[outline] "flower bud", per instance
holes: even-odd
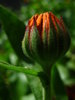
[[[53,64],[57,60],[66,53],[69,48],[70,42],[70,37],[67,30],[66,29],[63,22],[62,18],[60,19],[58,19],[55,15],[50,12],[49,13],[47,12],[39,15],[37,14],[35,15],[30,19],[26,28],[25,34],[22,42],[22,47],[25,55],[32,59],[37,61],[40,64],[44,66],[49,66]]]

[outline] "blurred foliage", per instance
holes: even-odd
[[[64,58],[58,62],[60,63],[57,63],[57,68],[58,68],[61,79],[66,86],[69,85],[75,85],[75,0],[56,0],[58,1],[52,0],[23,0],[19,2],[22,2],[19,8],[20,9],[16,9],[13,4],[11,8],[14,8],[14,11],[21,20],[26,24],[27,24],[29,18],[33,16],[34,14],[39,13],[45,12],[48,11],[52,11],[57,17],[62,16],[65,24],[69,30],[69,32],[71,36],[71,45],[70,49]],[[28,80],[27,82],[27,77],[22,73],[18,73],[6,70],[6,71],[0,68],[0,100],[35,100],[35,98],[31,91],[29,84]],[[0,59],[8,62],[15,65],[26,65],[26,63],[20,60],[17,56],[12,48],[12,47],[9,41],[7,36],[5,35],[5,31],[4,31],[2,26],[0,24]],[[10,3],[6,2],[9,1],[9,0],[5,1],[4,0],[4,5],[7,6],[10,10]],[[70,84],[67,84],[67,82],[65,74],[66,73],[69,73],[70,70],[71,73],[67,76],[69,80]],[[61,71],[59,67],[60,67],[64,66]],[[69,70],[68,72],[66,72],[67,68]],[[6,3],[8,3],[8,5],[5,4]],[[64,73],[63,75],[60,73]],[[2,5],[3,3],[0,2]],[[72,77],[70,76],[73,75]],[[14,2],[13,0],[12,2]],[[58,86],[57,88],[59,88]],[[64,100],[66,100],[65,98]],[[35,85],[35,82],[34,83]]]

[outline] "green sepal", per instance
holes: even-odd
[[[31,59],[33,59],[30,57],[33,57],[31,53],[31,51],[29,45],[29,36],[28,38],[29,34],[29,28],[27,26],[27,29],[26,29],[24,37],[22,41],[22,49],[25,55]]]
[[[43,46],[42,50],[43,54],[43,59],[45,62],[45,63],[49,60],[47,58],[49,54],[48,53],[48,41],[46,29],[46,26],[44,26],[44,30],[42,34],[42,38]]]
[[[42,52],[41,53],[42,47],[42,42],[38,31],[35,25],[32,27],[32,30],[30,34],[30,42],[31,46],[30,50],[31,48],[31,52],[33,55],[34,59],[38,61],[40,63],[41,62]]]
[[[65,31],[56,23],[57,28],[58,32],[58,57],[60,57],[64,55],[64,53],[67,53],[65,52],[69,49],[70,43],[70,37],[68,31],[69,30]]]
[[[52,45],[54,45],[53,50],[54,50],[53,55],[54,53],[53,57],[56,61],[57,60],[58,54],[58,39],[57,32],[54,25],[51,17],[50,16],[50,20],[51,30],[53,34],[53,40],[51,44]],[[52,38],[51,35],[50,37]]]

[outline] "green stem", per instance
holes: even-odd
[[[26,67],[17,66],[6,63],[7,62],[0,61],[0,67],[3,68],[10,70],[12,70],[18,72],[22,72],[23,73],[32,75],[37,76],[39,75],[39,71],[38,71],[31,69],[30,69]]]
[[[45,87],[45,100],[52,100],[51,93],[51,69],[47,70],[48,71],[44,70],[47,72],[45,72],[48,78],[48,82]]]
[[[50,85],[48,85],[45,89],[45,100],[51,100],[51,92]]]

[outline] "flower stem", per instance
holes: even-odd
[[[51,90],[50,83],[47,87],[46,85],[45,92],[45,100],[52,100],[51,97]]]
[[[45,87],[45,100],[52,100],[52,96],[51,93],[52,95],[51,90],[51,69],[50,69],[46,71],[45,69],[45,71],[47,75],[48,79],[48,82]]]
[[[3,61],[0,61],[0,68],[2,68],[14,71],[19,72],[21,72],[29,75],[38,76],[39,75],[39,71],[41,73],[40,71],[32,70],[34,69],[29,69],[27,66],[25,67],[12,65],[7,63]]]

